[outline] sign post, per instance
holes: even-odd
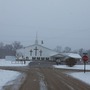
[[[86,71],[86,62],[88,61],[88,57],[89,56],[85,55],[82,57],[84,64],[84,74]]]
[[[84,60],[84,74],[86,71],[86,62]]]

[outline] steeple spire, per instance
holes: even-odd
[[[36,32],[36,37],[35,44],[38,44],[38,32]]]

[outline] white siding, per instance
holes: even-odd
[[[25,48],[17,50],[17,53],[19,53],[23,55],[25,57],[29,57],[31,60],[32,58],[33,57],[49,57],[56,54],[58,53],[52,50],[47,48],[40,45],[35,45],[37,44],[30,46],[29,46]],[[38,50],[37,51],[37,56],[35,56],[35,48],[36,46]],[[42,56],[40,56],[40,50],[42,50]],[[30,50],[32,50],[32,56],[30,54]]]

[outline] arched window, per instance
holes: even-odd
[[[40,50],[40,56],[42,56],[42,50]]]
[[[30,56],[32,56],[32,52],[34,51],[30,50]]]

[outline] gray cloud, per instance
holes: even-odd
[[[15,40],[21,41],[24,45],[28,45],[34,43],[36,33],[38,30],[38,36],[39,40],[43,39],[45,42],[45,46],[53,48],[57,46],[55,45],[69,46],[73,48],[73,49],[80,48],[84,48],[89,49],[90,47],[90,41],[89,43],[90,37],[90,4],[90,0],[0,0],[0,41],[7,42],[11,42]]]

